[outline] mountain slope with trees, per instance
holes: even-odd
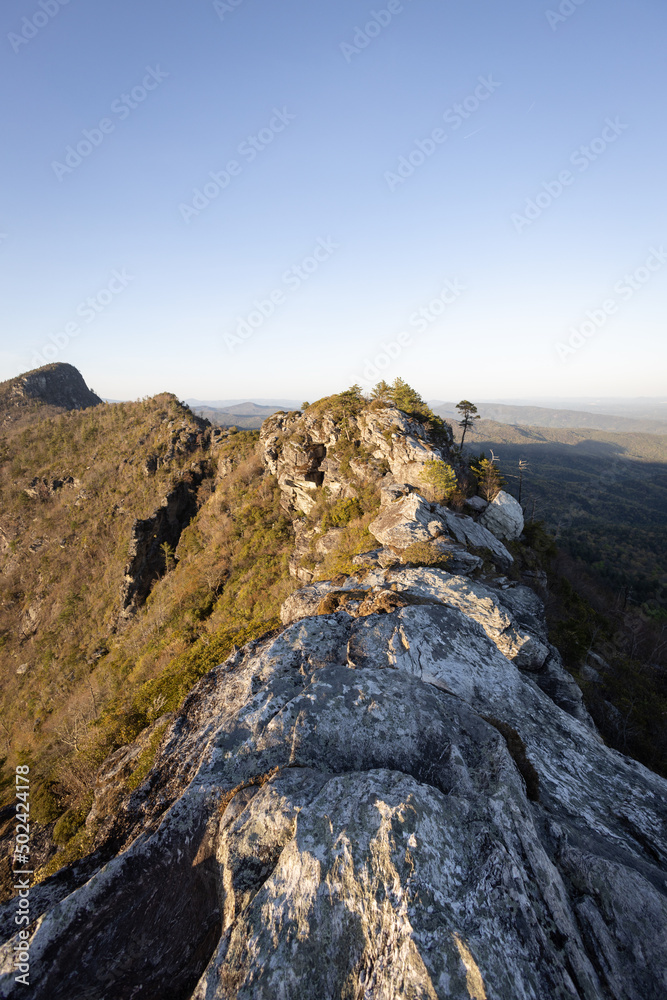
[[[197,681],[236,648],[280,627],[279,608],[300,583],[335,578],[378,562],[497,573],[489,552],[468,552],[459,537],[419,539],[399,556],[387,545],[381,550],[369,530],[381,507],[381,480],[395,478],[451,506],[450,527],[457,530],[468,499],[478,491],[476,475],[459,453],[450,430],[409,386],[399,379],[391,386],[381,383],[369,400],[355,387],[296,411],[271,416],[261,432],[226,432],[210,426],[168,393],[134,403],[106,404],[50,416],[35,412],[30,424],[5,430],[0,471],[0,614],[2,698],[0,721],[4,743],[5,802],[10,795],[9,778],[17,761],[31,764],[35,860],[41,879],[89,854],[96,844],[87,823],[97,776],[106,761],[135,747],[107,805],[111,823],[121,794],[140,784],[170,720]],[[609,739],[660,769],[664,747],[653,735],[647,704],[662,712],[653,679],[641,691],[608,675],[603,688],[591,682],[589,702],[609,717]],[[613,635],[576,596],[560,597],[553,622],[569,668],[582,680],[589,650],[596,647],[615,667]],[[513,554],[518,571],[541,574],[553,556],[551,544],[536,523]],[[488,499],[497,493],[495,463],[491,463]],[[629,708],[623,700],[630,689],[634,703]],[[0,834],[10,836],[8,815]],[[1,874],[9,886],[8,859]],[[613,711],[624,711],[622,727]]]
[[[662,938],[667,911],[662,861],[667,857],[665,780],[604,744],[565,663],[589,668],[593,646],[603,654],[610,639],[600,616],[596,635],[582,637],[583,610],[574,594],[559,593],[560,622],[544,609],[543,598],[562,585],[552,570],[556,551],[538,522],[526,524],[519,503],[501,488],[502,470],[493,457],[472,463],[472,470],[448,428],[401,379],[365,398],[356,386],[291,413],[277,413],[255,434],[213,435],[206,426],[194,449],[202,448],[206,468],[175,545],[164,544],[161,575],[151,579],[149,520],[157,533],[170,521],[165,514],[132,522],[128,556],[143,538],[149,584],[129,612],[124,581],[116,594],[117,624],[102,657],[88,666],[97,706],[67,756],[53,744],[34,745],[29,756],[42,807],[49,796],[58,813],[57,821],[35,825],[31,892],[30,960],[41,975],[33,982],[35,1000],[283,996],[292,1000],[364,996],[580,997],[582,1000],[660,1000],[667,974]],[[12,987],[11,959],[18,944],[12,901],[0,908],[0,992]],[[147,412],[164,405],[188,424],[188,414],[173,397],[145,401]],[[595,652],[604,704],[602,675],[616,668]]]

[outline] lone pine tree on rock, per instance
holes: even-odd
[[[458,422],[463,431],[460,448],[462,449],[466,433],[469,428],[473,426],[473,422],[480,419],[476,406],[467,400],[463,400],[456,404],[456,409],[460,412],[462,419]]]

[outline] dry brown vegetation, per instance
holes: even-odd
[[[48,825],[68,811],[58,830],[60,841],[75,842],[98,766],[108,753],[128,742],[163,713],[176,709],[197,679],[227,656],[232,648],[274,627],[279,606],[293,587],[287,568],[293,541],[291,523],[280,508],[277,484],[265,473],[258,457],[256,432],[209,435],[209,429],[171,395],[165,395],[135,403],[107,405],[50,418],[5,437],[1,443],[0,492],[0,679],[0,728],[6,772],[20,759],[32,764],[34,819]],[[199,512],[183,531],[173,552],[165,550],[164,575],[153,585],[146,603],[130,619],[122,617],[121,593],[134,519],[149,517],[175,483],[190,474],[194,462],[205,472],[199,491]],[[66,846],[61,862],[69,859]]]

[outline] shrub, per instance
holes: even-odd
[[[52,836],[55,843],[60,846],[63,846],[71,840],[83,825],[90,809],[91,799],[89,798],[85,803],[76,808],[69,809],[59,818],[54,827]]]
[[[49,825],[61,815],[63,808],[51,784],[39,782],[32,788],[31,799],[31,814],[33,821],[41,825]]]
[[[451,559],[450,553],[442,552],[427,542],[415,542],[406,548],[401,555],[401,561],[404,565],[419,566],[426,566],[438,568],[445,568],[449,563]]]
[[[331,528],[344,527],[353,520],[362,517],[364,512],[360,501],[356,498],[350,499],[342,499],[335,502],[324,514],[321,520],[321,526],[324,532]]]
[[[448,502],[457,488],[457,477],[451,466],[440,460],[434,459],[425,464],[419,476],[420,481],[425,485],[428,499],[441,503]]]
[[[129,789],[134,790],[140,786],[150,771],[154,763],[159,746],[170,720],[166,720],[165,722],[156,727],[155,731],[151,736],[148,744],[137,759],[135,767],[127,783]]]

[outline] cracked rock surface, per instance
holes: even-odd
[[[374,569],[362,578],[314,584],[292,596],[283,609],[284,630],[237,651],[200,681],[166,730],[153,767],[142,786],[123,800],[108,827],[108,849],[65,881],[58,875],[33,891],[30,995],[37,1000],[278,1000],[663,1000],[667,992],[667,782],[601,743],[546,636],[540,600],[526,587],[494,588],[442,570],[424,569]],[[20,996],[12,975],[12,903],[3,909],[0,996]]]

